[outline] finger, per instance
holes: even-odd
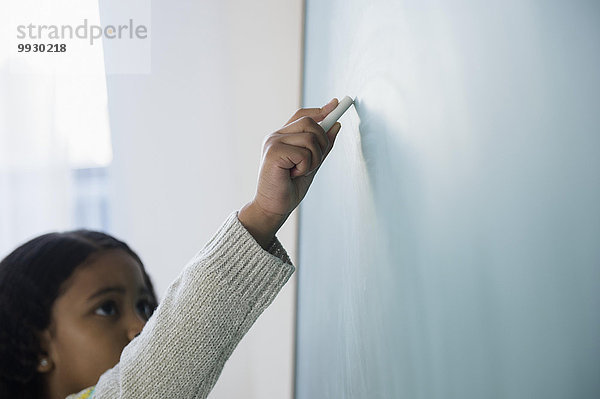
[[[269,148],[268,156],[269,160],[279,167],[290,171],[290,176],[295,177],[307,174],[307,173],[315,168],[311,168],[312,160],[312,152],[304,147],[286,144],[287,143],[278,142]]]
[[[324,154],[327,149],[326,147],[322,148],[319,143],[314,133],[293,133],[291,134],[281,135],[277,140],[278,142],[307,149],[311,152],[311,159],[310,170],[316,169],[320,164],[324,157]]]
[[[285,134],[289,134],[305,132],[315,134],[318,142],[324,152],[329,146],[329,140],[328,136],[321,126],[310,117],[302,117],[302,118],[284,127],[275,133]]]
[[[337,136],[341,128],[341,126],[340,122],[336,122],[327,133],[329,144],[328,148],[324,151],[324,154],[323,158],[324,160],[332,149]]]
[[[329,103],[324,106],[320,108],[302,108],[296,111],[296,113],[287,121],[285,125],[287,125],[305,116],[310,117],[317,122],[319,122],[322,120],[337,106],[338,102],[337,98],[333,98]]]
[[[319,166],[310,172],[309,175],[318,171],[332,149],[336,138],[341,128],[341,124],[337,121],[327,133],[330,138],[330,145],[328,149],[326,150],[320,163]]]

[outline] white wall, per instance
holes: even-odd
[[[107,80],[110,123],[112,134],[114,158],[112,166],[114,233],[130,243],[147,265],[160,296],[192,256],[211,236],[229,213],[239,208],[253,197],[263,137],[280,127],[299,106],[300,90],[302,16],[302,0],[285,1],[265,0],[250,2],[232,0],[198,2],[188,1],[152,2],[151,48],[152,52],[151,74],[109,75]],[[243,340],[227,364],[210,398],[283,398],[292,396],[295,279],[292,279]],[[295,223],[293,217],[279,234],[281,241],[294,255]],[[102,17],[110,16],[111,10],[103,9]]]

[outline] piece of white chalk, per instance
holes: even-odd
[[[335,123],[353,103],[353,99],[346,95],[338,104],[338,106],[333,110],[325,117],[323,121],[319,122],[319,124],[327,133]]]

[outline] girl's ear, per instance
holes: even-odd
[[[46,328],[39,336],[40,344],[41,348],[41,352],[38,359],[37,371],[40,373],[47,373],[51,371],[54,367],[54,362],[52,358],[50,349],[51,343],[51,336],[50,331]]]

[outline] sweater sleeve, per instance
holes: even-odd
[[[295,270],[281,244],[276,239],[268,251],[264,251],[239,221],[236,212],[230,215],[214,236],[200,252],[194,256],[176,280],[169,287],[165,297],[139,335],[123,351],[119,363],[100,377],[94,392],[94,398],[205,398],[214,386],[226,361],[242,338],[265,308],[269,305]]]

